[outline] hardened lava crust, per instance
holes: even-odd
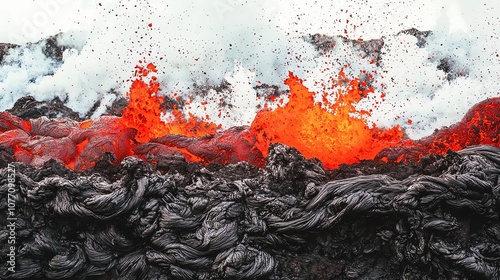
[[[318,160],[306,160],[297,150],[275,143],[270,148],[263,170],[244,163],[227,165],[187,163],[162,169],[134,157],[127,157],[118,165],[113,165],[107,155],[90,170],[74,171],[53,160],[38,168],[12,161],[6,156],[0,157],[4,167],[0,170],[0,219],[6,221],[8,211],[9,177],[14,173],[16,272],[1,269],[1,279],[374,279],[498,279],[500,275],[500,225],[498,204],[500,197],[500,149],[492,146],[475,146],[442,156],[433,156],[420,163],[388,163],[367,161],[326,171]],[[3,268],[8,260],[9,248],[1,245],[0,258]],[[0,231],[0,244],[6,244],[11,233],[4,226]]]

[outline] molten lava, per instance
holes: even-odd
[[[136,66],[135,76],[136,78],[133,82],[128,95],[130,100],[128,105],[122,113],[123,124],[128,127],[136,129],[137,133],[135,139],[140,142],[144,142],[169,134],[180,134],[193,137],[216,133],[217,125],[199,120],[191,114],[187,120],[183,115],[176,107],[171,112],[173,117],[169,123],[163,122],[160,117],[165,110],[161,105],[164,100],[158,94],[160,88],[156,76],[152,76],[149,82],[144,81],[144,78],[153,73],[157,72],[156,66],[150,62],[146,67]]]
[[[240,152],[238,157],[221,157],[229,152],[234,154],[237,146],[241,146],[241,139],[250,139],[246,142],[253,143],[263,156],[267,155],[269,145],[276,142],[282,143],[296,148],[307,157],[315,157],[322,161],[327,168],[333,168],[343,163],[353,163],[363,159],[373,159],[382,149],[403,144],[403,132],[397,127],[389,129],[370,128],[363,117],[370,113],[355,111],[354,104],[373,91],[372,87],[362,90],[358,79],[349,80],[341,70],[337,80],[337,101],[331,104],[324,93],[323,106],[314,103],[314,93],[308,91],[299,78],[290,73],[290,77],[284,83],[290,87],[289,103],[274,110],[265,110],[258,113],[248,131],[242,133],[244,137],[235,137],[233,147],[228,149],[213,147],[220,152],[214,157],[221,159],[214,161],[225,164],[242,160],[257,164],[256,155],[246,156]],[[156,67],[150,63],[146,67],[136,66],[136,79],[133,83],[129,94],[130,102],[123,114],[124,125],[137,130],[135,139],[141,143],[165,135],[176,134],[192,137],[216,134],[216,124],[199,120],[192,116],[187,121],[180,110],[174,109],[172,113],[174,119],[166,124],[159,119],[164,110],[161,106],[162,98],[158,96],[159,86],[154,75],[148,84],[142,78],[156,72]],[[206,138],[198,140],[194,146],[185,144],[186,140],[179,144],[174,141],[168,141],[165,145],[182,151],[185,157],[193,161],[214,162],[213,156],[199,156],[204,153],[198,147],[205,147]],[[193,155],[192,149],[198,150]],[[220,143],[220,147],[228,145]]]
[[[461,121],[449,127],[437,131],[432,135],[420,139],[401,147],[387,148],[377,155],[376,159],[381,159],[389,161],[397,162],[413,160],[418,160],[424,156],[432,154],[446,154],[449,150],[456,151],[466,148],[467,146],[485,144],[500,147],[500,97],[489,98],[475,105],[469,110]]]
[[[337,99],[335,103],[328,102],[325,94],[323,100],[323,106],[314,103],[314,94],[307,89],[299,78],[291,73],[285,82],[290,88],[289,102],[284,106],[272,111],[260,111],[251,125],[251,130],[256,136],[258,140],[257,145],[265,156],[270,143],[278,142],[296,148],[305,156],[309,158],[314,157],[322,161],[327,168],[334,168],[343,163],[352,163],[365,159],[373,159],[382,149],[403,144],[403,133],[397,126],[390,129],[369,128],[364,117],[370,112],[358,112],[353,106],[369,93],[373,92],[372,88],[361,90],[358,79],[349,80],[341,70],[337,82]]]
[[[500,118],[500,97],[485,100],[473,107],[459,123],[420,140],[404,139],[403,132],[397,127],[386,129],[367,126],[366,117],[370,113],[356,111],[354,105],[374,89],[360,89],[360,80],[347,78],[341,71],[332,90],[336,95],[336,103],[329,103],[325,93],[322,104],[314,103],[314,94],[305,87],[300,79],[291,73],[285,82],[290,88],[289,102],[277,109],[259,111],[249,128],[239,127],[217,132],[218,125],[190,115],[186,118],[181,110],[175,107],[171,110],[168,124],[160,119],[166,110],[162,105],[164,99],[158,95],[160,87],[155,76],[156,68],[152,63],[144,67],[137,66],[133,83],[128,94],[130,101],[121,118],[112,116],[104,116],[92,121],[77,122],[65,119],[49,119],[45,117],[25,121],[6,112],[0,112],[0,145],[11,149],[13,160],[39,166],[50,159],[55,159],[70,168],[81,170],[93,167],[107,152],[113,154],[116,164],[127,156],[133,155],[149,162],[167,164],[186,160],[205,163],[229,164],[244,161],[262,167],[270,145],[276,141],[296,148],[308,158],[315,157],[322,161],[327,168],[334,168],[343,163],[352,163],[365,159],[396,161],[418,160],[427,154],[445,154],[449,150],[459,150],[470,145],[485,144],[499,146]]]

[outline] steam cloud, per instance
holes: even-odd
[[[378,105],[370,120],[381,126],[402,125],[410,137],[417,138],[430,134],[434,129],[457,122],[472,105],[488,97],[495,96],[500,92],[498,47],[498,8],[493,0],[465,1],[447,1],[439,5],[420,0],[402,2],[394,1],[363,1],[353,0],[333,4],[329,1],[254,1],[250,4],[239,0],[191,1],[151,1],[138,3],[133,1],[79,2],[75,11],[65,0],[46,0],[37,11],[32,1],[25,0],[12,9],[23,13],[17,23],[18,33],[6,32],[17,36],[1,38],[6,41],[38,40],[49,33],[65,32],[59,39],[60,43],[69,46],[61,63],[43,57],[40,46],[35,44],[12,52],[7,56],[0,72],[0,109],[10,108],[16,99],[28,93],[41,100],[51,99],[56,96],[63,97],[69,106],[84,115],[98,99],[102,104],[93,117],[98,116],[117,96],[125,94],[130,84],[128,80],[137,61],[144,58],[157,64],[164,94],[178,93],[186,97],[193,89],[193,85],[217,85],[226,77],[231,89],[227,102],[233,105],[218,117],[219,108],[214,102],[224,93],[212,91],[208,92],[209,105],[206,112],[200,109],[203,98],[197,96],[186,111],[202,116],[208,112],[212,120],[227,126],[250,124],[256,111],[256,93],[251,87],[260,83],[281,85],[288,71],[292,71],[304,78],[306,85],[317,92],[323,91],[331,76],[335,76],[343,66],[348,75],[358,76],[361,69],[373,72],[376,80],[374,97],[363,101],[358,107],[365,109],[371,108],[382,91],[386,99]],[[318,33],[368,39],[386,36],[380,66],[372,64],[338,39],[330,57],[317,55],[313,47],[300,38],[305,34]],[[417,46],[415,37],[396,33],[412,27],[422,30],[434,30],[423,49]],[[453,71],[466,73],[449,81],[444,71],[437,68],[442,59],[450,59]],[[36,32],[25,34],[31,24]],[[44,21],[43,12],[50,21]]]

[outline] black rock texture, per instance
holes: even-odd
[[[243,163],[228,166],[188,164],[181,170],[172,169],[162,172],[136,158],[126,157],[119,166],[111,166],[108,159],[103,159],[92,171],[73,172],[52,161],[37,169],[17,162],[0,169],[0,221],[7,221],[9,192],[15,196],[14,216],[17,220],[15,229],[16,263],[14,274],[6,269],[9,232],[3,225],[0,230],[0,279],[310,279],[500,279],[500,224],[499,213],[500,191],[500,149],[489,146],[474,146],[446,156],[430,158],[426,167],[417,168],[398,179],[388,175],[389,165],[380,164],[379,175],[376,162],[343,167],[343,179],[335,178],[335,172],[326,172],[318,161],[306,159],[293,148],[276,144],[271,146],[266,167],[261,170]],[[3,167],[9,163],[9,151],[0,151]],[[14,192],[8,188],[8,176],[15,175]]]
[[[78,121],[82,120],[77,113],[68,107],[57,97],[50,101],[37,101],[34,97],[30,96],[24,96],[16,101],[12,108],[5,110],[15,116],[25,119],[35,119],[44,116],[50,118],[67,118]]]
[[[303,38],[306,41],[312,44],[320,54],[327,54],[333,51],[333,53],[338,40],[340,40],[345,44],[352,47],[354,50],[365,58],[372,61],[375,65],[383,67],[382,56],[385,53],[384,48],[386,36],[382,36],[380,39],[362,40],[355,40],[349,39],[343,36],[332,36],[318,33],[308,35]],[[446,73],[447,80],[451,81],[459,77],[469,76],[469,69],[464,65],[460,65],[452,56],[439,54],[433,54],[428,60],[432,62],[437,60],[437,69],[441,70]],[[417,39],[416,45],[420,48],[425,48],[428,44],[429,39],[433,35],[433,31],[421,31],[415,28],[412,28],[403,30],[394,35],[388,35],[391,36],[398,36],[402,34],[413,36]]]
[[[9,53],[10,49],[17,47],[19,46],[15,44],[5,43],[0,43],[0,65],[3,61],[3,58]]]
[[[58,43],[58,38],[63,34],[61,33],[57,34],[33,43],[29,43],[22,45],[13,44],[9,43],[0,43],[0,64],[2,64],[5,56],[8,55],[9,51],[12,49],[30,46],[30,45],[43,44],[43,52],[45,55],[47,57],[55,59],[57,61],[62,61],[63,57],[64,50],[68,49],[68,46],[63,46]]]

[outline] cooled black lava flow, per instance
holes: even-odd
[[[119,166],[110,166],[109,159],[103,159],[93,170],[77,172],[64,168],[53,160],[40,169],[14,162],[16,172],[16,272],[9,275],[6,265],[8,231],[2,226],[0,233],[1,279],[498,279],[500,275],[500,222],[499,217],[500,181],[500,149],[488,146],[476,146],[440,157],[428,157],[424,163],[400,165],[366,162],[326,172],[318,161],[306,159],[294,149],[276,143],[271,148],[264,171],[245,164],[204,167],[193,163],[161,171],[133,157],[126,158]],[[7,167],[0,170],[0,221],[7,221]],[[9,160],[9,156],[1,156],[0,161]],[[398,174],[398,179],[386,174]]]

